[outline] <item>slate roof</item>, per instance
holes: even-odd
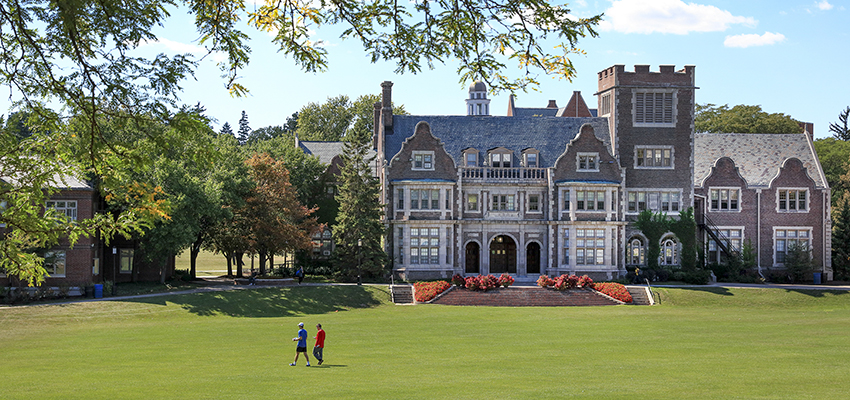
[[[827,186],[821,167],[807,134],[777,134],[695,133],[694,150],[695,163],[694,170],[695,185],[701,188],[716,160],[722,157],[728,157],[733,160],[741,175],[748,183],[749,187],[767,187],[788,158],[797,158],[802,162],[808,173],[818,187],[823,188]]]
[[[555,117],[559,110],[558,108],[523,108],[515,107],[514,110],[514,117],[539,117],[543,116],[548,117]]]
[[[504,147],[513,151],[515,157],[521,156],[521,151],[530,148],[538,149],[540,155],[539,162],[541,167],[551,167],[565,150],[570,141],[578,134],[582,125],[588,123],[593,126],[595,135],[610,149],[608,123],[608,118],[521,117],[487,116],[421,116],[395,115],[393,119],[393,135],[385,135],[386,141],[385,149],[388,159],[394,157],[401,149],[403,142],[414,134],[416,124],[423,120],[430,125],[432,134],[442,141],[446,151],[457,163],[462,159],[462,150],[472,147],[479,151],[479,157],[485,157],[487,150],[497,147]]]
[[[48,186],[56,189],[71,190],[80,190],[93,191],[94,187],[86,181],[70,175],[54,174],[52,178],[49,179]],[[17,187],[20,184],[18,178],[5,176],[0,178],[0,181]]]
[[[345,142],[339,141],[328,142],[322,141],[299,141],[299,145],[303,150],[307,154],[313,155],[318,157],[320,162],[326,165],[330,165],[333,158],[338,155],[342,154]],[[368,149],[366,156],[368,158],[373,156],[377,153],[372,149]]]

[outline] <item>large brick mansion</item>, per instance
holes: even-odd
[[[578,91],[563,108],[552,101],[546,108],[520,108],[510,99],[507,116],[491,116],[486,86],[478,81],[469,88],[465,116],[392,115],[392,82],[382,83],[382,102],[375,108],[376,171],[380,179],[389,232],[386,246],[395,273],[409,279],[449,277],[454,274],[509,273],[531,281],[541,274],[555,275],[573,273],[608,279],[625,274],[627,265],[645,265],[646,238],[631,223],[643,209],[675,215],[693,206],[708,261],[719,261],[728,247],[740,247],[747,239],[755,248],[759,273],[783,267],[785,253],[792,242],[807,241],[819,270],[831,280],[830,249],[829,189],[812,144],[812,132],[783,135],[759,134],[703,134],[694,132],[695,68],[687,65],[682,71],[663,64],[657,73],[644,64],[629,72],[620,64],[598,72],[597,109],[589,109]],[[662,238],[660,264],[679,264],[679,240],[671,232]]]

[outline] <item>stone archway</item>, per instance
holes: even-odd
[[[470,274],[480,274],[480,245],[476,242],[470,242],[466,245],[465,262],[465,273]]]
[[[493,274],[507,273],[516,274],[516,254],[517,248],[516,243],[511,237],[504,235],[500,235],[493,238],[490,243],[490,273]]]

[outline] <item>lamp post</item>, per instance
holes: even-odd
[[[357,252],[358,258],[358,268],[357,285],[362,285],[361,275],[362,273],[362,239],[358,239],[358,248]]]
[[[118,259],[117,255],[118,251],[117,247],[113,247],[112,249],[113,259],[113,281],[111,293],[113,296],[117,295],[117,269]]]

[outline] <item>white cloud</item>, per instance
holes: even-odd
[[[656,32],[660,33],[687,34],[691,32],[704,32],[723,31],[733,24],[742,24],[748,26],[755,26],[758,21],[751,17],[735,16],[730,12],[713,6],[689,3],[679,0],[619,0],[613,2],[612,6],[605,12],[605,20],[600,25],[600,30],[606,31],[611,30],[624,33],[639,33],[648,34]]]
[[[158,38],[156,42],[152,42],[144,41],[140,43],[139,47],[144,47],[148,46],[157,47],[163,47],[168,50],[175,53],[184,54],[188,53],[200,58],[206,56],[208,50],[203,47],[197,45],[186,43],[178,42],[163,38]],[[227,57],[225,53],[221,52],[213,52],[208,56],[216,63],[224,61]]]
[[[766,32],[762,35],[754,34],[746,34],[730,36],[727,36],[724,42],[724,46],[729,47],[748,48],[746,47],[772,45],[781,42],[785,40],[785,36],[779,33]]]
[[[817,7],[821,10],[831,10],[834,6],[827,1],[825,0],[824,0],[817,3]]]

